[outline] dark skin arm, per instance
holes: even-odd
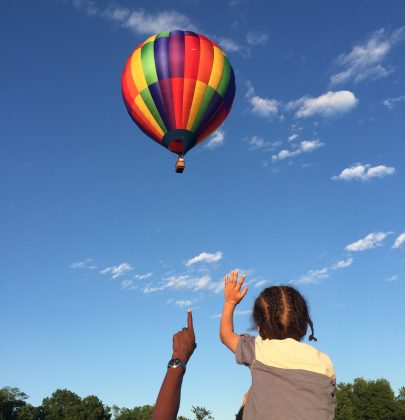
[[[181,389],[184,372],[183,368],[179,367],[175,368],[168,368],[167,372],[158,395],[153,415],[151,420],[176,420],[179,408],[180,402]],[[184,328],[173,336],[173,350],[172,359],[179,359],[185,363],[187,363],[193,352],[196,346],[193,325],[192,314],[191,310],[188,310],[187,328]]]

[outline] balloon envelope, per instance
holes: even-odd
[[[234,72],[228,58],[219,46],[204,36],[193,32],[176,30],[151,36],[136,48],[127,61],[122,76],[122,95],[129,114],[142,131],[158,143],[179,155],[183,155],[214,132],[222,123],[230,111],[235,94],[235,81]]]

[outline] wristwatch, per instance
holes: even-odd
[[[182,367],[184,370],[185,372],[186,368],[186,363],[185,363],[179,359],[175,358],[176,359],[171,359],[168,363],[168,368],[175,368]]]

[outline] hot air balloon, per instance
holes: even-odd
[[[230,111],[235,94],[235,79],[232,67],[226,55],[218,45],[202,35],[189,31],[176,30],[168,32],[161,32],[148,38],[135,49],[127,61],[122,76],[122,96],[128,112],[133,120],[144,133],[158,143],[179,156],[176,165],[176,172],[181,173],[185,168],[184,156],[188,151],[212,134],[222,123]]]

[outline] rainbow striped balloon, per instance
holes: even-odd
[[[232,67],[227,57],[220,47],[203,35],[188,31],[175,30],[170,32],[162,32],[147,39],[137,47],[127,61],[122,76],[122,95],[129,114],[142,131],[154,140],[178,155],[183,155],[214,132],[222,123],[230,111],[235,94],[235,79]]]

